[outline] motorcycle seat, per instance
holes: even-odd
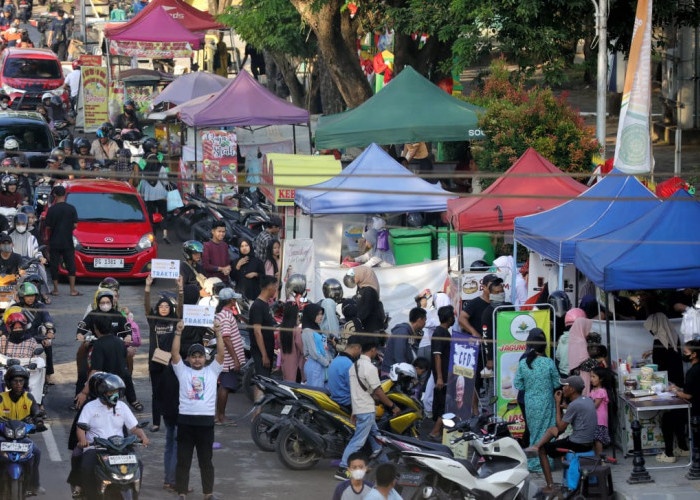
[[[297,383],[293,382],[283,381],[278,382],[282,385],[287,386],[291,388],[314,390],[323,393],[328,396],[331,396],[330,391],[322,387],[314,387],[304,384]]]
[[[393,439],[407,443],[421,448],[426,451],[432,451],[452,457],[453,453],[449,447],[440,443],[425,441],[411,437],[388,432],[383,432]]]

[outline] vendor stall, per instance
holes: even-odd
[[[171,103],[177,105],[183,104],[203,95],[215,93],[219,91],[227,85],[231,81],[218,75],[203,71],[198,71],[185,74],[178,77],[171,83],[159,94],[152,101],[152,107],[162,103]]]

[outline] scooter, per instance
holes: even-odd
[[[134,500],[138,499],[141,483],[141,469],[138,457],[135,452],[135,447],[140,441],[138,437],[134,435],[126,436],[116,435],[108,438],[95,438],[93,444],[98,453],[98,462],[94,472],[97,478],[102,499],[120,498],[124,500]],[[91,429],[88,424],[78,423],[78,427],[87,432]]]
[[[527,457],[516,441],[507,434],[507,423],[500,418],[493,418],[486,414],[478,415],[457,424],[454,422],[455,414],[443,414],[443,425],[451,432],[461,432],[462,436],[452,440],[452,444],[467,440],[474,453],[470,459],[459,459],[439,454],[422,451],[405,451],[401,453],[400,464],[400,477],[397,483],[397,488],[404,499],[414,499],[473,498],[486,500],[522,498],[522,493],[528,478]]]
[[[45,427],[38,428],[32,423],[23,421],[2,419],[0,423],[0,466],[3,470],[0,476],[0,497],[9,500],[22,500],[26,499],[27,484],[34,458],[33,449],[33,442],[26,436],[31,433],[45,431]]]

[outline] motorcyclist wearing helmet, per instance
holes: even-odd
[[[183,278],[185,304],[195,304],[199,297],[199,293],[203,286],[206,279],[201,261],[202,261],[203,245],[200,241],[193,240],[189,240],[183,243],[183,253],[184,259],[180,264],[180,274]]]
[[[106,439],[116,435],[122,436],[124,426],[131,433],[139,437],[144,446],[148,446],[149,440],[144,431],[138,427],[138,421],[127,405],[119,399],[124,395],[125,383],[120,377],[114,374],[110,374],[96,382],[97,399],[86,404],[78,419],[78,424],[86,424],[90,427],[88,431],[77,427],[78,446],[84,450],[80,462],[82,485],[85,497],[90,499],[99,497],[98,483],[95,469],[98,464],[98,453],[94,448],[86,449],[93,443],[95,438],[101,438]]]
[[[92,143],[89,155],[104,164],[108,161],[115,159],[119,146],[112,138],[114,129],[110,122],[105,122],[97,129],[97,138]]]
[[[39,245],[36,237],[30,231],[29,217],[26,213],[18,212],[14,218],[14,225],[13,229],[9,234],[13,243],[14,251],[22,257],[29,259],[39,258],[39,262],[38,271],[45,283],[48,283],[45,267],[47,261],[39,249]],[[45,302],[50,303],[48,300],[48,287],[46,284],[46,289],[41,291]]]
[[[128,99],[124,101],[123,109],[123,113],[118,116],[114,124],[115,128],[120,129],[123,131],[127,129],[136,129],[141,130],[141,127],[136,108],[136,104],[133,99]]]
[[[325,281],[322,287],[324,298],[320,303],[324,313],[323,319],[319,326],[324,333],[329,336],[329,340],[333,342],[339,338],[340,330],[339,318],[337,312],[337,306],[342,301],[343,295],[342,284],[337,280],[332,278]]]
[[[13,247],[12,238],[6,234],[2,234],[0,237],[0,273],[5,275],[12,274],[19,275],[19,267],[21,263],[21,256],[14,251]]]
[[[44,347],[47,359],[47,378],[53,374],[52,351],[52,341],[55,337],[55,328],[53,320],[45,304],[41,301],[38,288],[32,283],[28,281],[24,281],[18,287],[17,294],[18,300],[15,304],[23,309],[23,312],[28,321],[27,332],[35,338]]]
[[[0,413],[3,417],[13,420],[29,421],[34,424],[37,431],[42,432],[46,430],[39,405],[31,393],[27,390],[30,376],[26,368],[19,365],[15,365],[8,368],[4,376],[6,391],[0,394]],[[39,447],[32,443],[32,452],[33,456],[28,475],[29,480],[27,496],[32,496],[40,492],[40,480],[39,476],[41,453]],[[26,438],[21,441],[30,442]]]
[[[32,234],[38,239],[38,227],[36,224],[37,218],[35,208],[31,205],[24,205],[19,208],[18,213],[23,213],[27,215],[28,219],[28,226],[27,231]]]
[[[97,161],[90,155],[91,145],[89,140],[83,137],[79,137],[75,139],[73,144],[74,148],[74,152],[76,159],[76,170],[81,171],[89,171],[92,162]]]
[[[74,142],[70,138],[66,138],[59,142],[58,147],[63,151],[64,157],[63,162],[68,165],[74,170],[78,169],[77,155],[74,155],[73,146]]]
[[[34,352],[38,345],[34,337],[28,334],[28,321],[24,313],[20,311],[15,311],[8,315],[4,323],[4,329],[5,331],[0,339],[0,352],[9,358],[20,358],[27,359],[32,357]]]
[[[24,167],[28,166],[28,161],[26,155],[20,151],[20,141],[15,135],[10,135],[5,138],[3,144],[3,149],[0,153],[0,157],[4,159],[10,157],[14,158],[16,163],[20,166]]]
[[[18,191],[19,178],[14,174],[7,174],[2,176],[2,191],[0,194],[0,206],[8,208],[16,208],[20,206],[24,200],[24,195]],[[14,160],[11,158],[7,158],[2,161],[2,167],[10,165],[14,168]]]

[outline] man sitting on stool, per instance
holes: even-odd
[[[556,458],[564,455],[559,449],[571,450],[575,453],[582,453],[592,451],[594,443],[597,421],[595,404],[591,398],[581,395],[585,386],[583,380],[580,376],[571,376],[560,381],[564,389],[555,392],[556,410],[556,426],[549,428],[538,443],[525,450],[525,452],[537,452],[539,457],[547,485],[541,492],[551,494],[553,485],[551,469],[548,457]],[[550,441],[565,431],[570,423],[574,431],[568,438]],[[562,401],[562,394],[569,402],[567,407]],[[562,406],[567,408],[566,414],[562,417]]]

